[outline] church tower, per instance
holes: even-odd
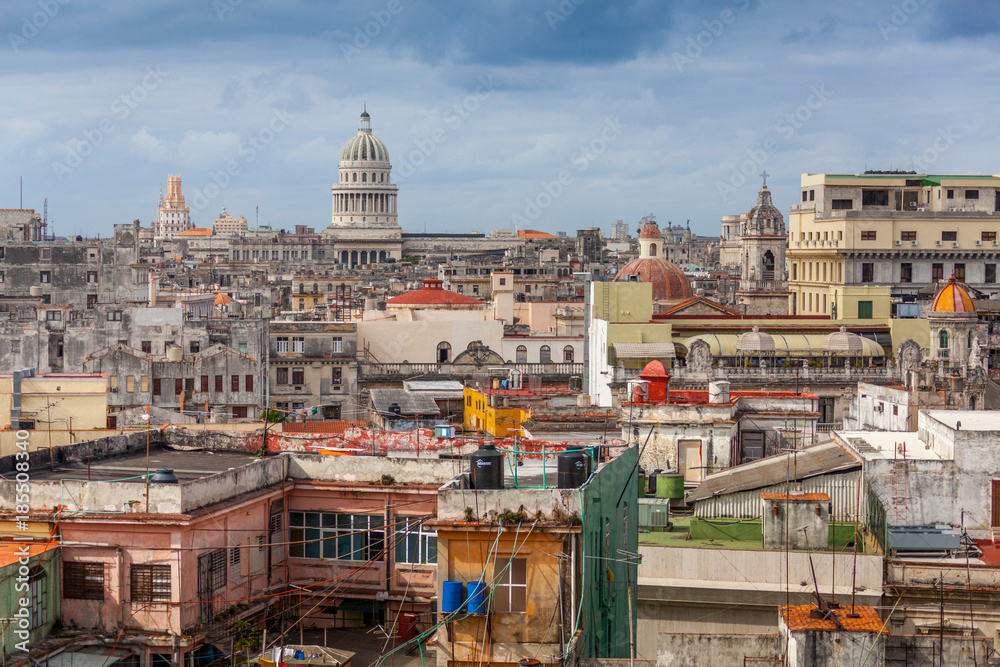
[[[782,213],[773,205],[770,191],[765,182],[758,194],[756,205],[748,213],[741,217],[739,234],[742,263],[739,287],[736,293],[736,302],[742,306],[745,313],[752,315],[774,314],[787,315],[789,294],[785,264],[785,255],[788,237]]]

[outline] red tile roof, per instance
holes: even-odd
[[[840,607],[832,611],[840,625],[832,619],[812,618],[809,613],[817,607],[814,605],[793,605],[779,607],[779,613],[791,632],[822,631],[844,631],[885,634],[885,627],[875,608],[867,607]],[[857,619],[849,617],[852,612],[858,615]]]
[[[517,234],[519,238],[528,239],[555,239],[559,238],[549,233],[539,231],[537,230],[526,229],[522,230],[518,230]]]
[[[829,495],[825,493],[802,493],[798,494],[792,493],[781,493],[761,492],[762,499],[767,500],[812,501],[830,501]]]
[[[420,289],[387,300],[386,305],[485,305],[483,301],[442,288],[442,280],[434,278],[423,279],[424,286]]]

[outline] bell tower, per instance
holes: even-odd
[[[762,172],[764,182],[759,192],[755,206],[746,214],[740,216],[740,252],[742,260],[739,288],[736,294],[737,303],[742,305],[746,314],[787,314],[789,294],[785,264],[785,255],[788,237],[782,213],[773,205],[770,191],[766,184],[766,172]]]

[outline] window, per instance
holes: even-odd
[[[275,380],[276,384],[284,385],[288,383],[288,367],[276,367]]]
[[[803,190],[802,193],[802,202],[806,202],[807,200],[808,195],[807,191]]]
[[[46,311],[46,321],[54,322],[61,321],[62,317],[60,316],[62,315],[60,311]]]
[[[901,231],[901,241],[914,241],[917,239],[917,235],[916,231]]]
[[[239,382],[239,375],[231,375],[231,392],[239,392],[240,383]]]
[[[985,270],[984,283],[996,283],[996,264],[985,264]]]
[[[42,627],[49,621],[47,611],[48,593],[47,574],[42,567],[36,566],[29,576],[30,606],[31,618],[30,629],[34,630]]]
[[[573,347],[569,345],[564,347],[563,354],[563,359],[564,363],[573,363],[574,357],[575,352]]]
[[[289,341],[288,337],[277,337],[277,353],[287,353],[289,350]]]
[[[858,319],[872,319],[873,315],[873,301],[858,301]]]
[[[551,351],[549,345],[542,345],[539,351],[539,363],[551,363]]]
[[[45,248],[41,249],[41,259],[46,260],[50,260],[51,258],[51,249],[49,248]]]
[[[965,190],[965,198],[968,200],[979,200],[979,190]]]
[[[308,558],[325,558],[364,561],[374,560],[382,558],[384,551],[384,534],[383,517],[374,515],[357,515],[313,512],[289,512],[290,537],[289,553],[291,557]]]
[[[87,282],[92,284],[98,282],[98,273],[94,271],[87,272]]]
[[[200,350],[200,342],[196,341],[191,341],[189,347],[190,353],[198,353]]]
[[[292,337],[292,352],[299,354],[304,353],[304,337]]]
[[[957,231],[943,231],[941,234],[941,241],[957,241]]]
[[[169,565],[141,565],[133,564],[131,568],[131,601],[136,602],[169,602],[171,598],[171,573]]]
[[[900,263],[900,283],[912,283],[912,263]]]
[[[63,563],[63,598],[68,599],[104,600],[104,563],[77,562],[68,561]]]
[[[863,283],[870,283],[874,282],[874,263],[866,262],[861,264],[862,272],[861,279]]]
[[[299,385],[304,384],[304,368],[292,368],[292,384]]]
[[[877,233],[873,229],[868,231],[861,231],[861,241],[872,241],[876,240]]]
[[[939,348],[947,348],[949,340],[948,332],[942,329],[939,333]]]
[[[450,343],[446,342],[440,342],[437,346],[437,363],[447,363],[450,361],[451,349]]]
[[[108,311],[106,315],[106,321],[122,321],[122,315],[121,311]]]
[[[161,395],[161,378],[154,378],[153,383],[152,393],[155,397]]]
[[[51,271],[40,271],[40,282],[46,284],[51,282]]]
[[[174,382],[175,386],[175,395],[181,395],[183,392],[183,378],[175,378]]]
[[[141,341],[141,350],[143,353],[150,354],[152,350],[152,346],[151,341]]]
[[[128,375],[130,376],[126,376],[126,393],[133,393],[135,390],[135,380],[134,376]]]
[[[997,241],[997,233],[994,231],[982,231],[981,234],[981,241]]]
[[[140,377],[140,392],[145,393],[149,391],[149,380],[148,376],[144,375]]]
[[[947,199],[954,199],[954,189],[948,189],[946,195]]]
[[[238,351],[243,354],[247,354],[248,346],[246,341],[240,341],[238,344]]]
[[[516,349],[516,357],[515,359],[516,363],[527,363],[527,347],[523,345],[519,345]]]
[[[943,281],[943,263],[932,263],[932,281]]]
[[[342,385],[343,379],[343,369],[339,367],[332,368],[331,384],[334,389],[340,389]]]
[[[437,553],[437,533],[423,527],[421,519],[406,520],[396,528],[395,559],[397,563],[430,564],[436,563]]]
[[[333,337],[332,340],[332,352],[335,354],[343,352],[343,342],[341,337]]]
[[[862,207],[875,206],[889,206],[889,197],[888,190],[862,190]]]
[[[199,579],[203,584],[204,592],[214,591],[221,588],[226,585],[227,561],[226,548],[221,548],[202,554],[198,557]]]
[[[495,583],[493,592],[494,600],[493,612],[526,612],[527,570],[527,558],[510,558],[498,557],[494,566],[493,579]]]
[[[87,309],[93,309],[97,305],[98,295],[94,294],[87,294]]]
[[[207,393],[209,390],[209,376],[203,374],[200,378],[200,391],[203,393]]]
[[[245,391],[252,392],[254,388],[254,375],[246,375],[244,379],[245,379]]]
[[[194,378],[184,378],[184,389],[188,394],[193,393],[194,389]]]
[[[964,282],[966,278],[966,266],[963,262],[954,264],[953,273],[956,280],[960,282]]]
[[[223,377],[222,375],[216,375],[214,383],[214,391],[221,394],[224,390]]]
[[[831,204],[832,210],[853,210],[853,199],[833,199]]]
[[[248,410],[246,406],[233,406],[232,411],[232,417],[235,419],[243,419],[247,418],[248,414]]]
[[[810,190],[809,193],[809,201],[814,201],[815,199],[815,192],[814,190]]]
[[[499,278],[499,285],[504,286],[506,283],[506,279],[504,278]]]

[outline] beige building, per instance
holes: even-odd
[[[103,429],[106,425],[108,393],[108,377],[106,373],[53,373],[21,378],[9,373],[0,375],[0,408],[3,412],[0,422],[15,430],[21,428],[32,430],[78,430]]]
[[[190,208],[186,206],[184,197],[181,190],[181,175],[168,175],[168,191],[165,199],[161,191],[157,211],[157,217],[155,223],[155,239],[160,240],[171,239],[177,234],[191,228]]]
[[[890,287],[893,303],[919,295],[934,296],[936,284],[954,275],[956,280],[983,292],[1000,292],[997,282],[997,265],[1000,261],[1000,214],[1000,176],[947,176],[892,172],[870,172],[852,175],[802,174],[800,203],[791,208],[788,221],[789,314],[868,318],[877,317],[875,304],[869,299],[847,299],[856,312],[835,312],[835,304],[842,303],[845,292],[864,286]]]
[[[227,211],[223,210],[218,217],[214,220],[213,227],[214,233],[218,235],[239,235],[248,232],[248,224],[245,216],[233,217]]]

